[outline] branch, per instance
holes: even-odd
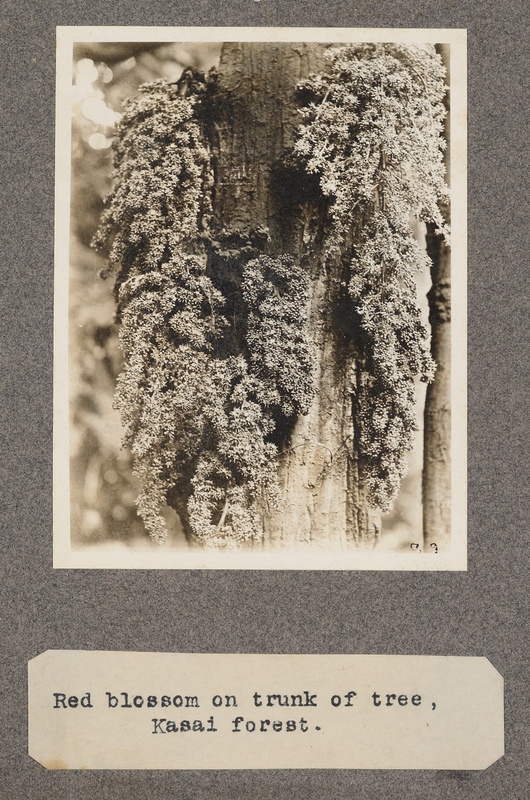
[[[146,42],[134,43],[135,42],[113,43],[84,42],[86,43],[74,43],[73,50],[74,63],[83,58],[89,58],[96,62],[103,62],[109,65],[115,64],[137,56],[145,52],[152,52],[160,47],[165,43],[159,42]]]

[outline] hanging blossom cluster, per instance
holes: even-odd
[[[114,170],[111,176],[114,187],[108,197],[93,244],[102,251],[111,240],[109,261],[120,268],[116,282],[118,290],[122,282],[135,274],[148,272],[184,249],[189,249],[196,239],[201,224],[209,219],[209,192],[204,189],[211,181],[210,158],[202,140],[201,128],[195,117],[195,107],[199,96],[180,97],[178,85],[159,80],[141,87],[138,94],[127,101],[122,118],[117,126],[113,143]]]
[[[416,425],[414,408],[416,375],[427,383],[433,379],[435,366],[429,353],[427,332],[422,322],[416,294],[415,272],[428,268],[429,259],[416,241],[410,223],[412,218],[433,224],[440,235],[449,235],[439,205],[448,201],[443,158],[445,143],[443,138],[445,70],[434,48],[394,44],[359,44],[330,49],[327,72],[310,78],[299,86],[301,95],[306,99],[296,153],[303,159],[307,172],[317,174],[323,194],[330,200],[326,247],[329,257],[343,257],[344,252],[351,253],[347,270],[348,294],[362,330],[362,365],[355,389],[354,416],[358,428],[359,466],[372,504],[387,511],[398,492],[406,467],[406,455],[412,446]]]
[[[258,257],[244,268],[241,305],[247,318],[238,324],[247,334],[238,350],[227,318],[225,299],[208,275],[204,241],[210,208],[210,161],[196,113],[200,95],[182,97],[178,86],[159,81],[141,88],[139,95],[129,100],[116,133],[114,148],[114,190],[109,194],[94,245],[101,250],[110,244],[110,262],[117,270],[115,285],[124,367],[119,377],[115,401],[126,430],[124,444],[132,449],[135,473],[143,486],[136,505],[152,538],[162,542],[168,534],[160,508],[171,499],[189,531],[201,542],[214,545],[234,544],[260,536],[260,510],[263,503],[278,505],[279,495],[276,473],[276,447],[270,440],[280,415],[288,416],[308,408],[309,346],[302,333],[307,296],[303,276],[290,259]]]
[[[257,397],[263,408],[277,411],[287,418],[307,413],[314,395],[313,369],[314,365],[314,352],[305,330],[309,297],[309,282],[307,272],[289,255],[274,257],[263,255],[248,263],[244,269],[242,284],[242,295],[247,307],[247,325],[246,338],[250,370],[258,380]]]
[[[188,504],[191,528],[197,537],[212,545],[240,542],[256,537],[261,530],[264,504],[277,508],[281,502],[277,476],[277,447],[270,439],[279,421],[307,412],[314,393],[312,378],[313,364],[311,346],[305,333],[309,286],[308,275],[288,256],[271,257],[262,254],[246,262],[242,270],[240,326],[244,329],[240,353],[220,362],[227,371],[227,400],[223,409],[217,407],[214,447],[202,453],[192,482],[194,490]]]

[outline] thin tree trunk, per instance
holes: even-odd
[[[307,177],[303,179],[286,167],[283,159],[300,121],[295,102],[295,85],[310,73],[321,70],[324,46],[316,44],[229,43],[223,47],[219,73],[220,100],[213,127],[216,149],[214,211],[218,231],[269,229],[268,254],[289,253],[302,260],[312,277],[309,328],[316,346],[316,394],[308,414],[300,418],[279,444],[279,472],[282,495],[281,511],[264,511],[265,547],[299,544],[348,548],[360,543],[373,543],[380,533],[380,514],[367,505],[364,487],[360,485],[356,455],[353,406],[357,383],[357,353],[351,322],[340,317],[341,261],[325,264],[319,247],[323,222],[323,208],[316,182],[310,192]]]
[[[431,272],[432,287],[428,294],[431,329],[431,351],[437,366],[434,382],[427,387],[424,421],[423,517],[424,548],[436,545],[440,551],[449,549],[451,533],[451,318],[450,296],[451,292],[451,269],[450,250],[441,237],[429,229],[427,239],[428,252],[432,262]],[[449,99],[446,94],[446,105],[445,136],[447,143],[445,154],[445,164],[448,183],[450,174],[449,127]],[[449,45],[436,45],[447,71],[447,81],[449,84]],[[449,223],[449,209],[445,207],[441,210]]]

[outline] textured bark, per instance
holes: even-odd
[[[439,551],[448,550],[451,534],[451,308],[451,268],[450,251],[442,239],[429,229],[427,239],[428,252],[432,262],[431,272],[432,287],[429,293],[429,317],[431,325],[431,351],[437,366],[434,382],[427,387],[424,421],[423,515],[424,544],[426,548],[436,544]],[[445,158],[447,181],[450,174],[449,127],[449,100],[446,95],[447,116],[445,122],[445,136],[447,143]],[[447,69],[447,80],[449,83],[449,45],[438,45],[437,49]],[[448,208],[444,207],[442,211],[447,222],[450,222]]]
[[[369,507],[359,481],[352,405],[356,387],[357,362],[353,322],[341,315],[341,263],[325,265],[320,248],[324,208],[316,182],[286,167],[285,159],[300,120],[295,103],[295,84],[322,66],[323,45],[312,44],[229,43],[223,47],[219,73],[219,103],[215,115],[214,134],[215,164],[214,215],[218,231],[268,229],[269,239],[264,249],[271,255],[290,253],[301,259],[312,276],[309,328],[316,347],[316,395],[308,414],[300,418],[279,443],[279,472],[283,501],[281,511],[264,510],[265,547],[299,545],[350,547],[360,543],[374,543],[380,533],[380,514]]]

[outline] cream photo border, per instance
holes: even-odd
[[[387,570],[436,571],[467,569],[467,223],[467,33],[461,29],[322,28],[176,27],[99,27],[59,26],[57,30],[55,269],[54,312],[54,402],[53,509],[54,525],[53,566],[57,568],[108,569],[220,569]],[[146,544],[146,550],[72,548],[70,539],[68,341],[68,300],[71,157],[71,94],[72,58],[74,42],[208,42],[239,41],[286,42],[356,42],[445,43],[450,45],[451,102],[450,131],[451,152],[452,284],[451,396],[452,402],[451,440],[452,458],[451,545],[448,553],[339,551],[317,552],[297,548],[266,552],[223,552],[207,549],[188,552]]]

